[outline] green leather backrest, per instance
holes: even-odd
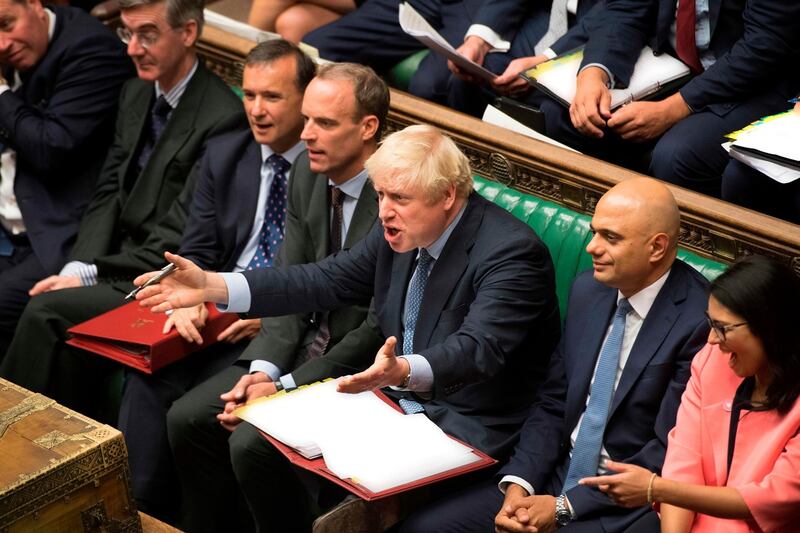
[[[390,70],[387,76],[387,82],[391,85],[403,91],[407,91],[411,78],[416,71],[420,62],[428,55],[429,50],[425,49],[414,54],[401,61]]]
[[[591,267],[591,257],[585,249],[592,237],[590,226],[591,217],[576,212],[568,208],[507,187],[499,183],[474,176],[474,188],[480,194],[511,213],[534,229],[550,251],[555,268],[556,280],[556,289],[562,320],[566,315],[569,292],[574,278],[578,273]],[[726,265],[704,258],[680,248],[678,256],[696,269],[710,281],[726,269]]]

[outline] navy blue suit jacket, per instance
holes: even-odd
[[[101,23],[79,9],[48,6],[56,15],[55,30],[46,52],[40,61],[29,70],[19,73],[23,83],[17,91],[7,91],[0,96],[0,143],[14,149],[17,154],[14,190],[33,250],[45,271],[55,273],[63,264],[75,239],[82,214],[92,196],[94,185],[112,139],[118,99],[123,82],[135,73],[120,41]]]
[[[800,58],[800,34],[797,30],[797,22],[800,18],[800,3],[781,0],[709,0],[711,37],[710,48],[716,58],[715,65],[694,78],[680,90],[682,97],[694,111],[709,109],[719,115],[723,115],[738,103],[773,88],[780,83],[788,84],[787,95],[797,90],[800,77],[795,66]],[[627,86],[635,63],[643,46],[649,44],[656,53],[672,52],[672,48],[669,42],[670,28],[675,18],[677,0],[609,0],[603,22],[591,36],[584,55],[584,63],[600,63],[610,69],[620,86]]]
[[[656,472],[660,471],[664,459],[668,433],[674,425],[678,406],[689,375],[692,357],[706,342],[708,330],[704,314],[707,306],[707,281],[692,268],[680,261],[676,261],[638,334],[615,393],[603,441],[605,448],[613,460],[637,464]],[[509,463],[501,469],[498,476],[513,475],[529,481],[536,491],[560,494],[569,461],[570,435],[584,411],[597,358],[617,301],[617,291],[594,280],[592,271],[578,275],[571,292],[564,334],[551,360],[548,376],[523,427],[519,442]],[[604,494],[595,489],[579,486],[566,493],[580,520],[599,518],[606,531],[621,531],[635,518],[629,510],[618,507]]]
[[[414,339],[415,351],[425,357],[432,367],[435,380],[431,399],[423,401],[428,416],[447,432],[496,457],[502,457],[510,451],[560,333],[553,267],[548,250],[528,226],[473,192],[461,218],[431,272],[424,295]],[[414,267],[416,252],[394,253],[384,239],[382,227],[378,222],[366,238],[349,249],[315,264],[256,270],[244,273],[252,293],[251,316],[267,316],[332,309],[369,300],[373,296],[377,325],[383,338],[394,335],[402,346],[402,318],[406,289]]]
[[[253,225],[259,191],[262,160],[260,145],[254,139],[251,131],[249,127],[210,139],[196,173],[196,182],[190,207],[182,196],[181,204],[186,210],[188,218],[185,231],[181,241],[180,253],[205,269],[226,271],[233,269],[246,244]]]

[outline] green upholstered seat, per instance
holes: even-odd
[[[586,251],[586,247],[592,237],[590,226],[591,217],[576,212],[568,208],[510,188],[499,183],[474,176],[474,188],[480,194],[511,213],[534,229],[550,251],[554,265],[556,276],[556,288],[562,320],[565,316],[571,284],[578,273],[591,267],[591,257]],[[709,280],[713,279],[726,269],[725,265],[699,256],[691,252],[680,249],[678,256],[696,269]]]
[[[392,68],[387,75],[387,82],[393,86],[407,92],[411,77],[416,71],[421,61],[428,55],[429,51],[426,49],[418,52],[401,61]]]

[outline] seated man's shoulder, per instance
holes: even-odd
[[[56,14],[57,27],[60,27],[58,38],[70,43],[75,52],[88,55],[96,54],[97,50],[90,47],[100,45],[110,47],[106,51],[121,52],[121,56],[126,57],[124,46],[116,35],[107,27],[97,19],[80,9],[66,6],[47,6]]]
[[[678,274],[683,274],[679,279],[684,288],[685,286],[687,298],[693,306],[705,312],[707,306],[709,282],[698,270],[677,258],[671,268]]]
[[[224,168],[230,166],[232,162],[238,161],[241,157],[243,152],[252,144],[256,144],[251,130],[246,123],[241,123],[233,124],[230,129],[224,131],[209,138],[206,144],[207,157],[210,163],[213,167]]]

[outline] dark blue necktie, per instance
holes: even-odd
[[[163,95],[157,98],[151,110],[150,123],[148,134],[137,161],[140,171],[144,169],[152,154],[155,147],[162,135],[166,127],[169,114],[172,108]]]
[[[414,336],[419,313],[431,266],[435,259],[423,248],[420,250],[416,269],[409,286],[407,297],[405,324],[403,336],[403,354],[414,354]],[[403,398],[398,403],[406,414],[412,414],[424,412],[424,408],[420,403],[413,400]]]
[[[612,401],[616,376],[625,328],[626,317],[632,308],[627,299],[620,299],[613,319],[611,331],[601,351],[590,392],[590,396],[576,440],[562,494],[575,486],[580,479],[596,475],[599,464],[599,460],[605,428]]]
[[[408,303],[406,309],[405,328],[403,338],[403,354],[411,354],[415,353],[413,343],[415,330],[419,312],[421,305],[430,267],[434,260],[427,250],[423,248],[419,251],[419,256],[415,273],[412,277],[407,296]]]
[[[288,161],[278,154],[273,154],[266,160],[265,165],[271,166],[273,177],[267,200],[264,219],[255,253],[245,270],[272,266],[279,247],[283,240],[286,209],[287,192],[286,185],[286,172],[290,167]]]

